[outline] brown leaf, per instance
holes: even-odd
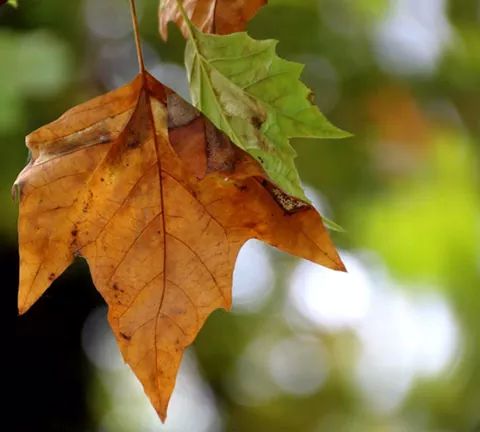
[[[247,22],[254,17],[260,8],[266,4],[268,0],[184,0],[183,5],[186,12],[191,21],[202,31],[206,33],[223,34],[227,34],[245,30]],[[187,29],[177,5],[177,0],[160,0],[159,17],[159,30],[163,39],[167,41],[168,33],[168,23],[172,21],[177,23],[185,37],[187,37]]]
[[[257,238],[288,252],[337,270],[344,269],[317,212],[310,206],[286,196],[269,183],[259,165],[249,156],[236,147],[195,110],[145,72],[138,75],[130,84],[71,109],[56,121],[41,128],[26,137],[33,158],[16,180],[20,198],[19,239],[21,268],[20,272],[19,311],[24,314],[77,255],[86,257],[95,285],[109,306],[109,320],[125,360],[132,368],[160,416],[164,418],[183,352],[193,341],[209,314],[217,308],[230,309],[232,272],[239,249],[247,239]]]

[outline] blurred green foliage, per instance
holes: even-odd
[[[480,4],[479,0],[390,0],[270,0],[248,27],[252,37],[280,39],[278,50],[282,57],[307,64],[303,78],[314,91],[320,108],[334,124],[353,133],[355,137],[341,141],[296,140],[297,165],[305,183],[320,191],[328,214],[348,231],[334,236],[337,243],[346,252],[373,257],[406,299],[434,293],[446,301],[458,324],[459,334],[454,360],[443,372],[411,382],[404,398],[390,412],[372,409],[354,377],[362,347],[361,332],[351,328],[334,331],[321,328],[305,331],[291,326],[284,316],[291,276],[299,261],[277,253],[271,253],[275,274],[272,293],[258,310],[236,314],[214,313],[194,346],[201,374],[213,392],[226,431],[472,431],[480,425],[480,277],[478,161],[480,136]],[[136,58],[120,55],[117,47],[131,46],[130,34],[114,28],[108,37],[97,30],[119,21],[128,4],[119,0],[88,0],[52,1],[20,0],[18,8],[0,7],[0,198],[2,205],[0,232],[5,244],[15,243],[16,206],[10,199],[10,186],[28,158],[23,139],[28,132],[54,119],[71,106],[112,88],[106,76],[132,69]],[[324,347],[330,374],[317,392],[303,396],[281,391],[267,400],[242,402],[241,389],[233,378],[240,358],[260,339],[265,349],[283,338],[302,336],[306,333]],[[142,33],[147,47],[147,61],[163,70],[168,63],[182,64],[184,41],[172,26],[169,44],[161,42],[157,33],[157,0],[139,1]],[[92,419],[100,419],[113,404],[100,381],[94,378]],[[246,371],[262,384],[269,372],[251,360]],[[113,10],[103,17],[95,15],[95,5],[105,4]],[[366,267],[375,275],[377,266],[366,259]],[[392,382],[402,378],[392,373]],[[104,65],[115,60],[113,69]]]

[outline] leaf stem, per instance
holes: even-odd
[[[142,48],[141,45],[140,35],[137,16],[136,9],[135,0],[129,0],[131,14],[135,41],[139,70],[141,74],[145,74],[145,68]]]

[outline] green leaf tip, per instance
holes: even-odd
[[[330,219],[327,218],[322,215],[321,214],[322,220],[326,228],[332,231],[343,233],[347,232],[346,231],[343,227],[339,225],[335,222]]]
[[[255,40],[243,32],[224,36],[204,34],[189,23],[190,35],[186,46],[185,58],[193,103],[201,111],[238,146],[254,157],[262,166],[272,182],[288,194],[307,202],[294,161],[296,154],[289,142],[290,138],[343,138],[351,135],[333,126],[310,100],[311,92],[300,80],[304,65],[282,59],[276,55],[277,40]]]
[[[11,5],[12,7],[17,8],[18,6],[18,0],[7,0],[7,4]]]

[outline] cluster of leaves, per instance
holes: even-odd
[[[142,383],[159,416],[164,419],[184,349],[192,343],[209,314],[218,308],[231,308],[231,280],[236,257],[241,246],[250,238],[260,239],[280,249],[336,270],[345,270],[320,216],[304,195],[294,163],[295,152],[288,142],[291,137],[342,137],[347,135],[330,124],[310,101],[310,91],[298,80],[303,66],[280,59],[275,52],[275,41],[255,41],[245,33],[228,34],[242,29],[264,3],[260,0],[186,0],[183,5],[177,0],[164,0],[160,7],[160,32],[166,39],[168,22],[174,20],[187,38],[185,57],[194,108],[150,75],[143,65],[133,0],[131,4],[141,72],[131,83],[67,111],[63,116],[26,137],[32,158],[14,184],[20,200],[19,236],[21,268],[18,310],[24,314],[78,255],[87,259],[95,285],[109,305],[109,320],[124,357]]]

